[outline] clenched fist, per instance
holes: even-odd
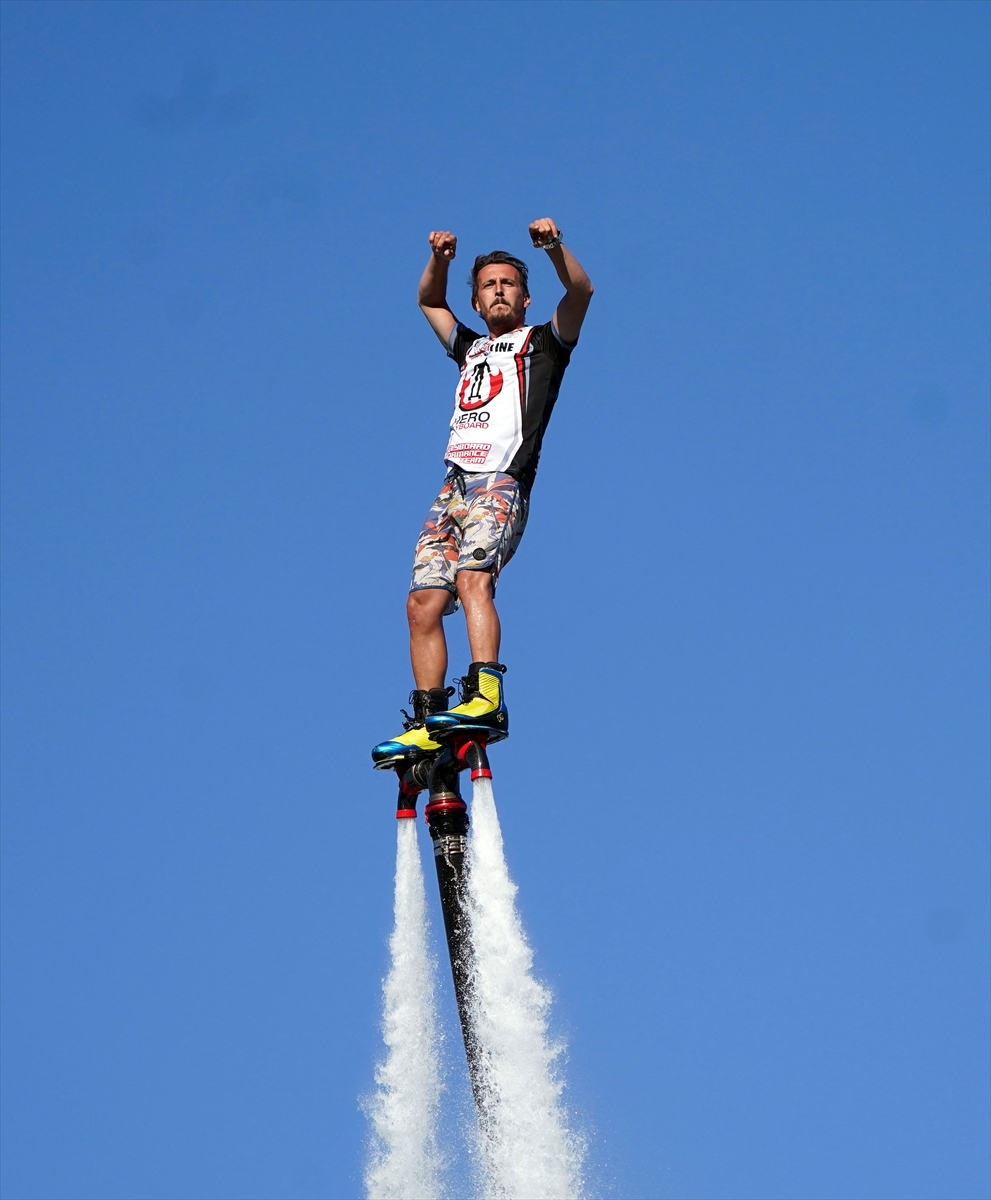
[[[429,233],[429,242],[434,255],[450,261],[456,257],[457,236],[447,231],[439,231]]]
[[[532,222],[529,226],[529,232],[533,246],[537,248],[543,248],[545,244],[559,238],[561,234],[554,220],[550,218],[542,218]]]

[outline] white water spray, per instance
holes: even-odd
[[[440,1179],[443,1162],[435,1134],[442,1085],[435,1001],[435,969],[427,944],[426,900],[415,819],[398,820],[395,886],[395,925],[390,941],[391,966],[383,985],[383,1032],[388,1054],[376,1071],[377,1090],[365,1106],[374,1128],[373,1145],[364,1177],[368,1200],[437,1200],[441,1193]]]
[[[480,1085],[484,1100],[480,1123],[481,1155],[485,1170],[487,1195],[495,1200],[567,1200],[581,1196],[583,1148],[580,1139],[570,1132],[561,1098],[563,1083],[554,1068],[561,1047],[552,1043],[547,1030],[551,993],[532,976],[532,956],[515,903],[517,888],[509,876],[491,782],[482,778],[474,784],[469,851],[468,893],[474,958],[472,1013],[480,1060]]]

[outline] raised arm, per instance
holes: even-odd
[[[554,324],[562,340],[569,345],[577,340],[594,290],[591,282],[581,265],[560,240],[561,234],[553,219],[545,218],[530,223],[529,230],[532,243],[537,248],[545,249],[566,292],[559,304],[553,318]]]
[[[456,320],[446,300],[447,281],[449,265],[456,255],[457,238],[451,232],[430,232],[431,256],[421,278],[418,291],[418,305],[446,349],[452,329],[456,326]]]

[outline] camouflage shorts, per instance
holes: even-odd
[[[494,592],[501,569],[514,555],[525,530],[528,513],[528,491],[516,480],[503,472],[467,473],[453,467],[449,472],[439,495],[429,511],[417,542],[410,591],[441,587],[452,594],[444,615],[454,613],[459,605],[456,584],[457,573],[462,570],[490,570]]]

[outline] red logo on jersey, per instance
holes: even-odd
[[[482,362],[473,368],[470,375],[466,373],[458,393],[459,406],[464,412],[481,407],[493,399],[501,392],[503,384],[503,371],[493,372],[489,370],[487,362]],[[488,374],[487,395],[483,395],[483,381]]]

